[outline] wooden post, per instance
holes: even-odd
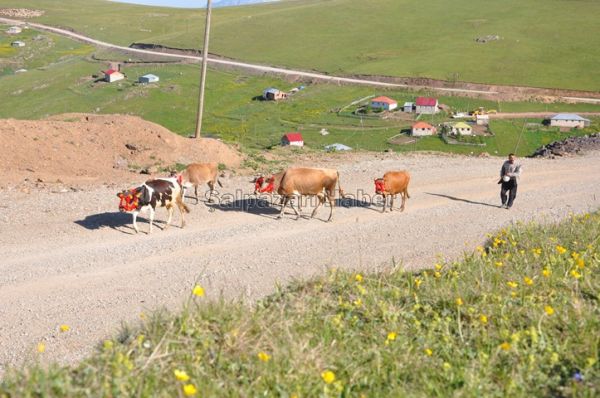
[[[204,96],[206,75],[208,52],[209,38],[210,28],[211,10],[211,6],[212,0],[207,0],[206,11],[206,18],[204,39],[204,43],[202,51],[201,78],[200,83],[200,87],[198,107],[196,123],[196,128],[194,138],[200,138],[202,123],[204,100]]]

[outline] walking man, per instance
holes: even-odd
[[[510,209],[516,197],[517,192],[518,180],[521,174],[521,165],[516,163],[516,156],[512,153],[508,155],[508,160],[503,163],[500,172],[500,180],[497,184],[501,184],[501,192],[500,194],[502,203],[501,208]]]

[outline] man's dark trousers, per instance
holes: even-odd
[[[517,184],[516,179],[512,178],[507,182],[502,182],[501,191],[501,198],[502,204],[510,208],[513,203],[517,193]],[[506,199],[508,195],[508,200]]]

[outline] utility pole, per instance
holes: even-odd
[[[211,10],[211,6],[212,0],[207,0],[206,11],[206,18],[204,39],[204,43],[202,51],[201,77],[198,107],[196,123],[196,128],[194,138],[200,138],[202,122],[204,101],[204,97],[206,74],[208,53],[208,49],[210,28]]]

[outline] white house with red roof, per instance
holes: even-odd
[[[105,80],[105,81],[111,83],[119,80],[123,80],[125,77],[122,73],[113,69],[109,69],[105,71],[104,70]]]
[[[435,135],[437,132],[437,128],[425,122],[419,121],[413,125],[411,131],[413,136],[426,136]]]
[[[418,97],[415,102],[416,108],[416,113],[423,114],[434,114],[439,111],[438,106],[438,101],[436,98],[426,97]]]
[[[378,96],[380,97],[373,98],[371,101],[371,108],[375,109],[379,109],[383,110],[390,111],[397,108],[398,104],[397,101],[394,100],[388,97],[382,96]]]
[[[282,137],[281,142],[282,146],[294,146],[303,147],[304,145],[302,134],[298,132],[289,132],[291,133],[287,133]]]

